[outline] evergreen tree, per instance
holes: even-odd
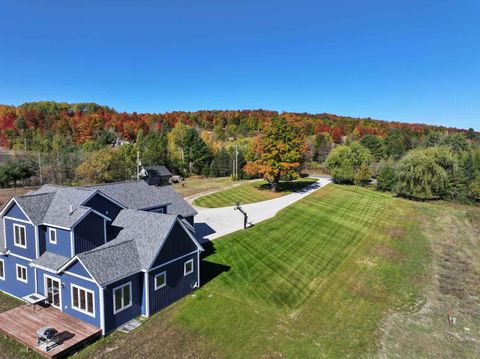
[[[362,145],[368,149],[375,159],[376,161],[380,161],[384,156],[384,150],[382,140],[378,137],[374,135],[368,134],[362,138],[360,142]]]
[[[385,150],[387,155],[395,160],[400,159],[406,152],[405,141],[404,136],[400,129],[395,128],[390,131],[385,139]]]

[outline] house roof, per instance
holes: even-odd
[[[99,285],[105,285],[118,279],[137,273],[142,270],[136,244],[134,240],[122,241],[115,240],[90,251],[81,253],[77,255],[78,258]]]
[[[144,168],[148,171],[149,175],[167,176],[171,176],[171,172],[165,166],[161,165],[159,166],[149,166]]]
[[[115,239],[109,242],[92,250],[78,254],[78,258],[97,282],[101,285],[105,285],[124,277],[138,272],[144,270],[148,270],[155,259],[160,249],[163,245],[173,227],[177,221],[177,216],[137,210],[131,209],[122,209],[112,224],[112,226],[122,228]]]
[[[126,207],[132,209],[146,209],[168,204],[168,212],[172,214],[179,215],[186,217],[196,215],[197,211],[186,201],[170,186],[164,186],[158,187],[150,186],[143,181],[128,181],[122,182],[111,183],[82,187],[85,189],[97,189]]]
[[[65,264],[69,261],[70,258],[66,257],[50,252],[46,251],[37,259],[31,262],[32,265],[35,266],[49,269],[56,272],[57,271]]]
[[[49,224],[69,228],[90,211],[91,209],[82,205],[95,191],[80,189],[73,187],[56,186],[48,185],[44,185],[38,190],[25,195],[13,197],[30,219],[35,225],[42,224]]]

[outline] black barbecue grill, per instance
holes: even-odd
[[[56,329],[49,327],[44,327],[37,330],[37,346],[45,345],[45,351],[49,351],[55,347],[61,344],[61,337]]]

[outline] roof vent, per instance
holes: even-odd
[[[70,203],[69,210],[70,208],[70,215],[73,211],[73,207]]]

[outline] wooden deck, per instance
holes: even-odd
[[[0,332],[44,356],[48,358],[57,358],[65,356],[86,344],[101,336],[101,329],[88,324],[78,319],[64,313],[59,310],[52,307],[46,307],[36,306],[35,312],[32,306],[23,305],[6,312],[0,313]],[[57,347],[47,352],[37,346],[36,330],[46,326],[55,328],[65,339],[63,343]]]

